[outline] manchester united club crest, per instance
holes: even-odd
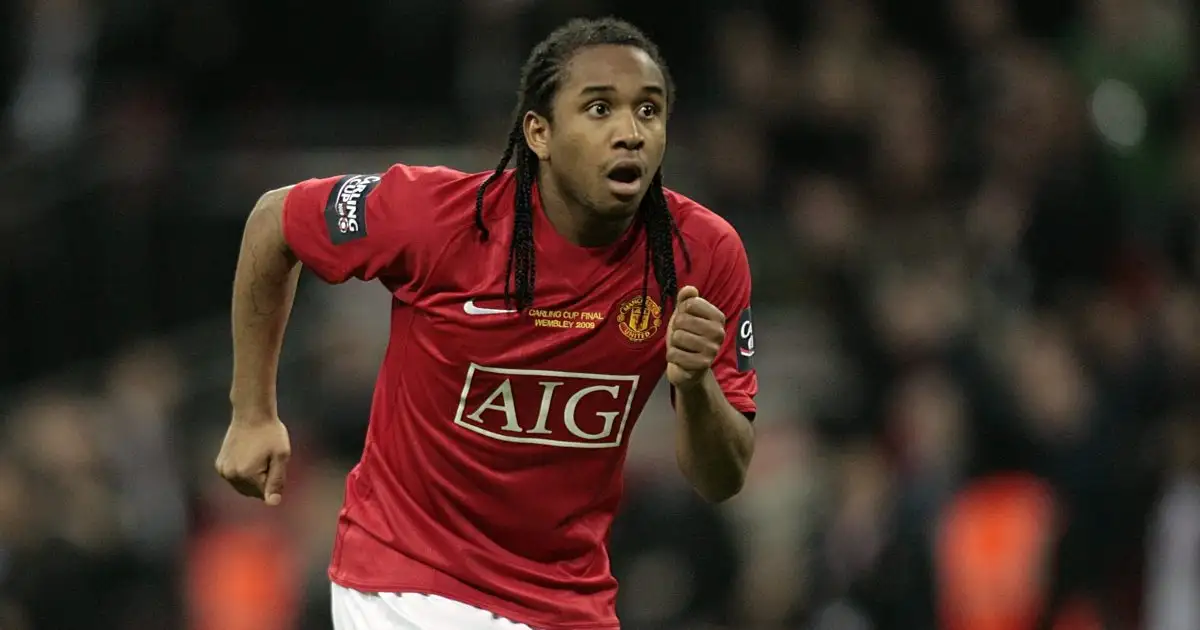
[[[617,315],[617,326],[623,336],[631,342],[639,343],[649,340],[656,335],[663,324],[661,307],[649,296],[643,297],[639,294],[625,300],[620,304]]]

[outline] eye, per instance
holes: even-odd
[[[647,102],[642,105],[639,109],[639,114],[645,118],[653,118],[659,114],[660,109],[655,103]]]
[[[611,111],[609,105],[604,102],[594,102],[587,106],[586,112],[595,117],[603,117],[608,115]]]

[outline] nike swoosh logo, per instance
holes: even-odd
[[[516,313],[516,309],[501,309],[475,306],[475,299],[464,302],[463,309],[466,314],[474,316],[507,314]]]

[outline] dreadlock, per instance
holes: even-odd
[[[525,142],[523,126],[524,113],[531,111],[551,120],[552,103],[561,83],[565,66],[579,49],[601,45],[624,45],[636,47],[647,53],[660,68],[667,83],[668,108],[673,100],[674,86],[668,69],[657,48],[639,29],[624,21],[607,18],[598,20],[574,19],[553,32],[533,49],[523,68],[513,123],[504,152],[493,173],[479,187],[476,198],[475,222],[482,240],[488,240],[489,231],[483,220],[483,201],[486,188],[500,177],[510,162],[515,159],[515,214],[505,282],[505,300],[522,308],[532,305],[536,272],[534,254],[532,193],[539,166],[538,158]],[[677,239],[686,264],[690,266],[690,257],[668,207],[660,168],[656,173],[638,211],[647,234],[647,244],[641,303],[646,304],[651,268],[660,287],[663,306],[674,300],[678,290],[673,245]],[[642,316],[646,316],[650,309],[642,308]]]

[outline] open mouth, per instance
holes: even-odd
[[[633,196],[640,192],[643,173],[641,166],[631,163],[628,164],[620,164],[611,169],[607,176],[610,183],[610,189],[618,196],[624,197]]]
[[[635,165],[625,165],[616,167],[609,172],[608,176],[610,180],[621,183],[633,183],[639,180],[641,176],[641,169]]]

